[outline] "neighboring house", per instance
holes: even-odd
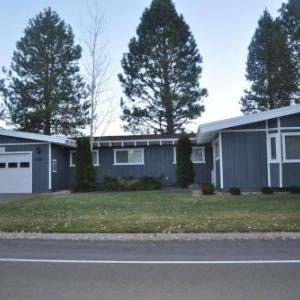
[[[248,115],[210,123],[199,126],[196,139],[198,144],[205,144],[209,143],[213,151],[213,162],[212,181],[218,189],[227,190],[231,187],[238,187],[244,191],[257,191],[266,186],[277,188],[293,186],[300,186],[300,104],[272,110],[251,115]]]
[[[190,136],[193,147],[192,158],[195,174],[195,183],[213,182],[219,190],[227,190],[231,187],[238,187],[245,191],[259,191],[263,186],[278,187],[300,186],[300,105],[292,106],[246,116],[200,125],[196,136]],[[74,140],[63,137],[58,137],[0,129],[0,193],[36,193],[70,189],[74,173],[76,144]],[[178,139],[178,135],[137,135],[135,136],[109,136],[95,138],[93,146],[93,160],[96,172],[97,182],[101,182],[104,176],[123,177],[140,177],[144,176],[161,177],[165,186],[171,186],[176,184],[176,146]]]

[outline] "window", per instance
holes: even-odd
[[[8,168],[17,168],[18,166],[17,162],[9,162],[8,164]]]
[[[205,154],[204,147],[192,147],[192,151],[191,158],[192,163],[205,163]]]
[[[54,159],[52,161],[52,172],[55,173],[57,172],[57,161],[58,160]]]
[[[300,134],[286,134],[284,135],[285,141],[285,150],[284,152],[285,156],[285,160],[291,162],[300,161]]]
[[[92,153],[93,165],[95,166],[99,166],[99,150],[93,150]],[[75,167],[75,160],[76,152],[74,151],[70,151],[70,167]]]
[[[6,163],[0,163],[0,168],[6,168]]]
[[[205,163],[205,152],[204,147],[192,147],[191,159],[192,163]],[[173,163],[176,164],[176,147],[173,147]]]
[[[268,151],[269,161],[272,162],[278,162],[279,159],[280,147],[279,139],[278,134],[272,134],[270,135],[269,136],[269,140]]]
[[[20,168],[29,168],[30,167],[30,163],[28,162],[20,162]]]
[[[144,149],[136,149],[132,148],[134,149],[114,149],[114,165],[143,165],[144,163]]]

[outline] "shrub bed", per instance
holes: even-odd
[[[162,185],[162,180],[161,178],[149,177],[144,177],[138,178],[132,177],[114,178],[116,177],[105,176],[103,180],[98,187],[99,192],[100,191],[123,191],[146,190],[154,190],[161,189]]]
[[[213,195],[215,191],[214,185],[210,183],[206,182],[204,184],[203,182],[201,186],[202,194],[205,195]]]
[[[232,195],[241,195],[241,192],[240,188],[234,187],[232,187],[229,189],[229,193]]]

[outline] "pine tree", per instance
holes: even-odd
[[[280,10],[280,15],[279,19],[281,23],[283,30],[287,37],[287,41],[290,49],[292,52],[292,58],[293,62],[297,69],[298,88],[295,101],[300,104],[300,0],[290,0],[286,3],[283,3]]]
[[[75,158],[75,174],[73,186],[73,192],[90,192],[95,190],[95,172],[93,164],[92,155],[90,144],[90,139],[87,137],[84,137],[77,139],[77,146]]]
[[[79,73],[78,61],[81,56],[81,49],[79,45],[74,45],[74,36],[71,27],[61,20],[57,13],[48,8],[30,20],[22,38],[17,43],[13,56],[11,68],[7,73],[7,77],[1,89],[9,114],[10,123],[20,130],[48,134],[61,134],[74,136],[78,133],[78,129],[83,127],[88,123],[89,104],[86,98],[85,86]]]
[[[295,99],[295,93],[297,89],[297,80],[296,69],[292,61],[291,52],[287,44],[287,40],[285,35],[278,20],[274,21],[269,13],[265,10],[262,16],[258,22],[258,26],[250,44],[247,62],[246,79],[251,82],[250,90],[245,90],[245,96],[241,98],[242,111],[247,114],[281,107],[290,105]]]
[[[199,81],[202,71],[201,65],[202,59],[193,36],[182,15],[178,15],[174,5],[171,0],[153,0],[149,8],[145,9],[136,32],[138,36],[131,39],[129,45],[129,52],[125,54],[122,60],[123,74],[118,75],[127,99],[121,99],[121,106],[123,110],[122,119],[125,123],[125,129],[135,133],[142,131],[164,133],[172,133],[180,131],[189,121],[199,117],[204,110],[201,99],[208,92],[200,87]]]
[[[186,134],[181,134],[179,138],[178,143],[176,147],[176,169],[177,181],[181,188],[187,188],[192,182],[193,184],[194,177],[195,175],[193,169],[193,165],[191,159],[192,148],[190,140],[188,135]]]

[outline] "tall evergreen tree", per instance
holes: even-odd
[[[84,83],[79,73],[78,61],[81,56],[81,49],[79,45],[74,45],[74,36],[71,27],[61,20],[57,13],[48,8],[30,20],[22,38],[18,41],[13,56],[12,63],[5,82],[1,89],[10,117],[10,121],[19,130],[49,134],[56,134],[73,135],[77,134],[79,128],[83,128],[88,123],[89,104],[86,98],[86,92]]]
[[[149,8],[145,9],[136,32],[138,36],[131,39],[129,45],[129,52],[125,54],[122,60],[123,74],[118,75],[127,99],[121,99],[121,106],[123,110],[122,119],[125,123],[124,129],[137,133],[144,130],[148,132],[171,133],[179,131],[191,120],[201,115],[204,109],[200,99],[207,94],[206,89],[200,88],[199,80],[202,72],[201,64],[202,59],[193,36],[182,15],[178,15],[174,5],[171,0],[153,0]]]
[[[287,41],[290,48],[292,52],[292,56],[293,62],[297,69],[298,89],[295,101],[300,104],[300,0],[290,0],[286,3],[283,3],[280,10],[280,15],[279,19],[282,25],[283,30],[287,37]]]
[[[245,114],[277,108],[290,105],[295,99],[295,93],[297,90],[297,78],[296,69],[292,61],[291,52],[288,46],[286,37],[281,28],[280,22],[277,20],[274,21],[266,9],[258,22],[258,26],[253,37],[249,47],[246,75],[247,80],[251,82],[250,90],[246,90],[244,96],[241,100],[242,110]]]

